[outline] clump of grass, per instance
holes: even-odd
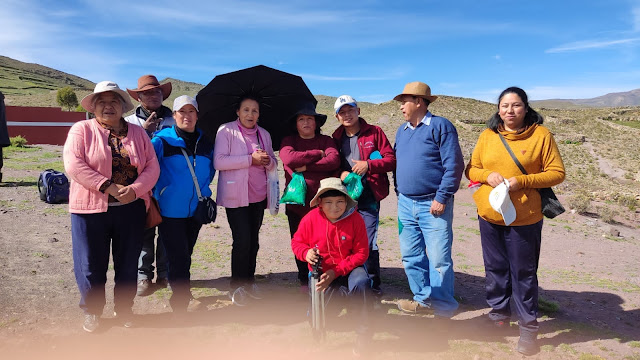
[[[547,315],[552,315],[558,311],[559,309],[559,304],[555,302],[548,300],[544,299],[543,297],[539,297],[538,303],[539,309],[539,311]]]
[[[618,204],[627,208],[631,211],[635,211],[638,205],[638,202],[634,196],[630,195],[619,195],[616,200]]]
[[[601,219],[602,220],[607,223],[611,224],[615,222],[615,218],[618,214],[618,211],[608,206],[601,206],[596,208],[596,210]]]
[[[12,147],[26,147],[27,141],[27,139],[20,135],[13,137],[10,138],[10,142]]]
[[[568,197],[567,201],[570,208],[575,210],[578,214],[582,214],[587,213],[591,206],[591,195],[584,191],[579,191],[574,194]]]

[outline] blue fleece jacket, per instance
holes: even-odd
[[[434,116],[429,111],[415,129],[407,123],[402,124],[397,131],[394,148],[395,148],[397,162],[394,176],[396,192],[417,200],[425,199],[433,196],[436,201],[444,204],[458,190],[464,168],[464,162],[455,126],[446,118]]]
[[[196,129],[199,135],[195,149],[195,156],[186,147],[185,141],[176,134],[175,126],[158,131],[151,141],[154,147],[160,166],[160,176],[153,192],[159,204],[162,217],[185,218],[193,216],[197,204],[198,198],[190,170],[181,149],[185,149],[194,168],[203,197],[208,197],[212,195],[209,185],[215,174],[213,162],[213,145],[203,134],[201,130]]]

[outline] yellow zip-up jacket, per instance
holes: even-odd
[[[480,135],[465,173],[466,178],[483,184],[473,195],[480,217],[493,224],[504,225],[504,221],[501,215],[492,208],[489,202],[489,194],[493,188],[487,184],[487,177],[493,172],[497,172],[507,179],[515,177],[521,189],[508,193],[517,213],[516,220],[509,226],[518,226],[529,225],[539,222],[543,217],[541,210],[541,199],[537,189],[554,186],[561,183],[565,177],[564,165],[556,143],[550,131],[543,126],[535,124],[519,134],[506,131],[500,131],[516,156],[529,175],[523,175],[500,140],[499,135],[490,129],[486,129]]]

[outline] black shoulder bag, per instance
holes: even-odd
[[[201,192],[195,172],[190,160],[185,150],[181,148],[183,154],[187,162],[189,169],[191,173],[197,195],[199,200],[197,206],[193,215],[194,220],[201,224],[207,224],[215,221],[217,214],[217,206],[214,200],[209,197],[204,197]]]
[[[550,187],[546,188],[542,188],[538,189],[541,198],[542,212],[545,217],[552,219],[561,214],[565,212],[565,209],[557,198],[552,189]],[[501,140],[511,157],[522,173],[526,175],[528,174],[513,152],[508,144],[502,134],[498,133]]]

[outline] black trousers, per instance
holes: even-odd
[[[299,260],[294,256],[294,260],[295,260],[298,271],[298,278],[301,285],[308,285],[308,273],[309,271],[307,262]],[[288,220],[291,237],[293,237],[298,228],[302,218],[299,214],[292,212],[286,212]]]
[[[250,203],[247,207],[231,208],[226,208],[227,219],[231,229],[233,238],[231,260],[231,287],[233,288],[253,283],[255,274],[257,254],[259,249],[259,233],[263,220],[266,203],[266,199],[257,203]]]
[[[164,240],[161,244],[164,248],[167,257],[168,273],[168,278],[173,292],[170,302],[173,311],[186,311],[189,302],[191,297],[190,284],[190,270],[192,253],[197,240],[201,225],[191,218],[173,218],[163,217],[162,223],[158,226],[160,237]]]
[[[490,223],[479,217],[479,225],[486,278],[486,296],[488,305],[492,308],[489,314],[489,318],[495,321],[502,320],[508,320],[511,316],[510,302],[513,301],[521,330],[538,332],[537,312],[538,308],[538,283],[537,272],[540,253],[541,240],[542,220],[535,224],[522,226],[503,226]]]

